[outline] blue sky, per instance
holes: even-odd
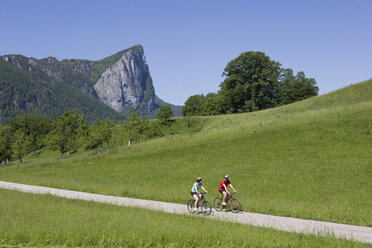
[[[322,94],[335,90],[348,85],[372,78],[372,0],[336,1],[327,0],[319,1],[248,1],[192,0],[188,1],[142,0],[125,1],[113,0],[98,1],[76,0],[35,0],[31,1],[3,0],[0,3],[0,55],[11,54],[21,54],[39,59],[53,55],[59,59],[74,58],[97,60],[137,44],[143,45],[157,95],[167,102],[182,105],[188,97],[192,95],[217,91],[223,79],[221,75],[227,63],[245,51],[261,51],[287,68],[292,68],[295,72],[304,71],[307,77],[315,78]]]

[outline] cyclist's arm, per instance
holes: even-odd
[[[232,185],[231,183],[230,186],[234,191],[236,193],[237,192],[233,186]]]
[[[207,194],[208,192],[202,185],[201,187]]]

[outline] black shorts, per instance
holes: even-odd
[[[222,193],[226,191],[224,190],[218,190],[221,194],[224,194]]]
[[[191,192],[191,196],[196,195],[194,194],[198,194],[195,192]]]

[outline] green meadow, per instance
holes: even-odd
[[[198,132],[179,134],[141,142],[128,147],[124,142],[99,158],[95,152],[81,150],[60,160],[57,152],[43,151],[38,158],[30,157],[25,159],[25,163],[19,166],[15,163],[0,168],[0,180],[105,194],[181,203],[186,203],[194,179],[200,175],[203,179],[203,184],[210,193],[206,198],[211,201],[218,195],[217,187],[224,174],[230,174],[231,181],[238,192],[236,196],[240,201],[244,211],[368,226],[372,225],[372,79],[331,93],[277,108],[256,112],[222,116],[200,117],[203,124]],[[185,221],[185,217],[177,216],[180,222]],[[191,220],[203,223],[207,220]],[[141,211],[128,209],[119,211]]]
[[[190,216],[169,214],[140,209],[128,208],[75,200],[69,200],[48,195],[37,195],[5,190],[0,190],[0,246],[5,247],[372,247],[371,245],[356,243],[340,239],[336,239],[331,236],[322,237],[318,236],[281,232],[271,229],[255,227]]]

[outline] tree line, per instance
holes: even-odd
[[[113,135],[113,129],[116,125],[114,121],[110,119],[103,120],[97,119],[93,125],[88,125],[83,115],[74,110],[68,110],[54,120],[52,120],[36,114],[20,115],[10,120],[7,126],[0,126],[0,162],[5,163],[12,160],[19,160],[22,164],[24,156],[31,153],[36,157],[42,148],[47,148],[54,151],[59,151],[61,158],[67,153],[75,152],[80,147],[85,147],[85,149],[96,149],[100,156],[106,143],[107,153],[109,149],[109,144],[115,147],[115,138]],[[138,141],[164,135],[164,127],[170,127],[175,120],[172,120],[173,112],[169,105],[161,106],[157,116],[157,120],[151,121],[144,117],[140,117],[136,113],[132,113],[129,118],[121,123],[125,127],[125,132],[129,133],[128,144]]]
[[[217,93],[210,93],[206,95],[200,94],[190,96],[185,103],[182,112],[182,116],[195,115],[213,115],[248,112],[266,109],[291,103],[318,95],[318,89],[314,78],[306,78],[304,72],[299,72],[294,76],[293,70],[282,68],[280,63],[272,60],[262,52],[255,52],[249,51],[242,54],[228,63],[223,72],[224,81],[219,85],[220,89]]]

